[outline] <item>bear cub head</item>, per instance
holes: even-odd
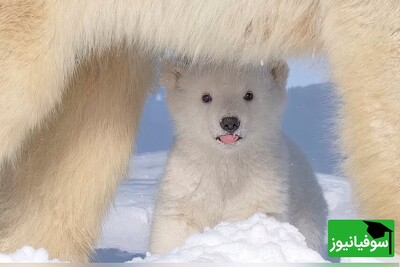
[[[180,66],[165,65],[161,72],[161,84],[167,88],[167,96],[169,109],[175,124],[176,142],[183,142],[191,146],[196,146],[200,149],[217,149],[228,153],[242,149],[256,149],[265,145],[269,142],[274,142],[274,138],[280,134],[282,116],[286,101],[286,84],[288,69],[286,62],[278,59],[262,66],[254,66],[236,67],[221,65],[196,65],[184,64]]]

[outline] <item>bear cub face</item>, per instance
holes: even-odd
[[[258,146],[263,146],[268,140],[268,136],[275,135],[280,129],[281,120],[286,100],[286,92],[285,88],[288,71],[288,67],[284,61],[275,61],[265,66],[249,66],[238,69],[229,68],[220,66],[202,67],[191,66],[182,68],[166,67],[161,73],[161,84],[166,85],[170,112],[175,123],[176,137],[178,141],[184,141],[189,144],[198,145],[206,149],[217,149],[224,152],[229,153],[243,149],[251,149]]]

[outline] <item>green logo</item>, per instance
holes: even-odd
[[[328,257],[393,257],[395,253],[394,250],[394,220],[328,220]]]

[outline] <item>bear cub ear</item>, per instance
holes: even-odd
[[[286,61],[280,59],[278,60],[274,60],[270,62],[269,67],[270,65],[269,69],[270,73],[275,81],[277,81],[278,84],[283,87],[286,87],[287,77],[288,79],[289,68],[287,63],[286,62]]]
[[[160,75],[160,84],[168,88],[172,88],[176,87],[177,82],[180,78],[184,72],[188,68],[190,64],[190,60],[185,57],[181,59],[173,61],[174,62],[169,61],[162,64]]]
[[[182,75],[182,71],[178,68],[175,67],[168,64],[166,64],[162,66],[160,74],[160,85],[165,86],[167,89],[176,87],[177,82],[181,76]]]

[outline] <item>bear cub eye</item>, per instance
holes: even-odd
[[[210,94],[206,93],[202,95],[202,100],[204,103],[208,103],[212,101],[212,98]]]
[[[253,98],[253,93],[250,91],[248,91],[243,98],[247,101],[251,101]]]

